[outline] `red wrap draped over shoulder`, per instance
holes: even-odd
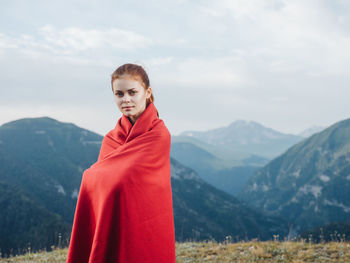
[[[142,113],[133,126],[124,114],[118,121],[115,127],[104,136],[102,143],[98,161],[85,170],[83,174],[73,224],[68,254],[67,263],[139,263],[156,262],[175,263],[175,238],[170,170],[170,150],[171,136],[163,121],[158,118],[156,109],[152,101]]]

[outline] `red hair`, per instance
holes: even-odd
[[[112,92],[113,90],[113,81],[123,76],[124,75],[129,75],[134,79],[140,82],[141,84],[144,88],[146,91],[150,86],[150,82],[148,76],[146,72],[142,66],[135,64],[127,63],[125,64],[120,66],[112,73],[111,78]],[[149,104],[149,103],[154,101],[153,91],[150,96],[151,97],[146,100],[146,108]],[[157,110],[157,114],[159,118],[159,114]]]

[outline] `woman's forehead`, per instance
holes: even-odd
[[[141,83],[137,80],[136,79],[128,78],[122,77],[124,78],[118,78],[113,81],[113,86],[115,90],[127,90],[133,88],[134,88],[138,89],[143,87]]]

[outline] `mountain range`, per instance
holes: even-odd
[[[254,121],[236,120],[226,127],[222,127],[205,131],[185,131],[179,134],[179,136],[183,136],[192,137],[197,139],[210,145],[218,146],[222,149],[231,149],[231,151],[253,154],[259,156],[271,159],[277,156],[296,143],[305,138],[300,136],[291,134],[285,134],[264,126]]]
[[[275,215],[283,216],[289,223],[294,225],[293,229],[296,233],[332,222],[343,222],[350,219],[350,118],[336,123],[325,129],[305,139],[291,147],[285,152],[263,167],[258,169],[238,195],[240,199],[244,200],[253,206]]]
[[[72,123],[64,123],[48,117],[40,118],[25,118],[3,124],[0,128],[0,207],[3,208],[0,218],[0,243],[3,253],[7,255],[12,248],[19,251],[31,243],[33,249],[45,247],[49,250],[51,245],[56,242],[60,232],[62,245],[67,245],[72,223],[82,175],[84,170],[90,167],[97,159],[103,136],[77,126]],[[183,165],[178,161],[171,158],[175,229],[177,240],[193,239],[197,240],[210,239],[223,240],[226,236],[230,236],[244,239],[257,237],[262,240],[272,238],[273,234],[287,235],[289,228],[286,221],[274,216],[269,216],[256,209],[252,209],[242,202],[210,185],[200,178],[195,171]]]
[[[205,131],[185,131],[177,136],[172,136],[172,142],[171,155],[183,164],[190,167],[196,171],[202,179],[221,190],[234,196],[240,191],[257,169],[261,167],[296,143],[304,139],[304,137],[290,134],[284,134],[253,121],[238,120],[233,122],[229,126]],[[311,129],[307,131],[310,133],[316,129]]]
[[[257,156],[251,156],[246,159],[246,163],[236,162],[234,160],[222,159],[212,153],[205,150],[199,144],[195,144],[187,142],[179,142],[178,138],[172,139],[171,156],[185,165],[195,170],[201,178],[207,182],[233,196],[239,192],[256,170],[268,162],[268,160]]]

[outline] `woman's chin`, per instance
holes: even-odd
[[[133,111],[125,111],[124,109],[123,113],[125,116],[130,118],[131,117],[135,115],[131,112]]]

